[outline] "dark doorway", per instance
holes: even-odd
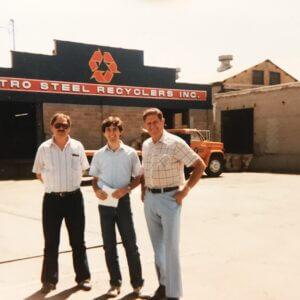
[[[189,127],[189,110],[179,110],[165,109],[161,109],[161,110],[163,113],[165,120],[165,127],[168,128],[173,128],[177,127],[175,126],[176,124],[178,128],[178,123],[180,124],[179,127]],[[178,117],[180,118],[176,120],[176,117]]]
[[[0,137],[1,141],[0,154],[0,159],[32,159],[35,154],[37,146],[36,111],[36,104],[19,102],[8,101],[6,102],[0,102]]]
[[[221,111],[221,138],[227,153],[237,153],[246,154],[253,153],[253,109],[241,109],[237,110]]]

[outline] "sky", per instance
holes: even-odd
[[[60,40],[139,50],[144,51],[144,64],[149,66],[181,68],[179,82],[198,83],[210,83],[223,80],[268,59],[300,81],[300,0],[207,0],[71,0],[2,0],[0,7],[0,67],[11,67],[10,51],[13,47],[13,36],[9,20],[14,20],[15,51],[17,51],[51,55],[54,45],[54,40]],[[232,68],[221,73],[216,71],[220,63],[217,57],[228,54],[233,55]]]

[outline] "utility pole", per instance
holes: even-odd
[[[8,32],[9,38],[13,39],[12,40],[12,50],[15,50],[15,24],[13,19],[10,19],[9,22],[10,23],[6,26],[0,26],[0,29],[4,29]]]
[[[14,21],[15,20],[11,19],[10,20],[9,26],[10,25],[9,31],[11,31],[12,35],[13,50],[15,51],[15,28]]]

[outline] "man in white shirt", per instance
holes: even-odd
[[[85,220],[83,199],[80,187],[82,172],[90,167],[85,154],[83,145],[78,141],[69,137],[71,122],[70,116],[60,113],[56,113],[52,118],[50,123],[52,134],[52,138],[42,143],[38,149],[34,163],[33,170],[37,177],[44,184],[45,192],[43,199],[43,211],[42,216],[44,239],[44,258],[41,277],[42,284],[41,293],[46,294],[55,289],[58,281],[58,254],[61,224],[64,219],[68,231],[73,257],[73,264],[76,275],[75,279],[80,289],[87,290],[91,290],[90,277],[90,273],[87,258],[84,237]]]

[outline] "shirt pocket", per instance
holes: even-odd
[[[77,171],[80,170],[80,156],[76,154],[72,154],[71,165],[72,169]]]

